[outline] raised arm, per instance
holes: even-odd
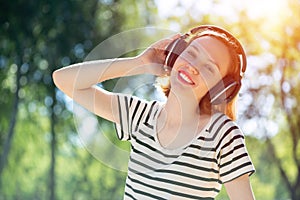
[[[161,75],[163,72],[163,63],[165,58],[164,51],[165,47],[174,39],[170,38],[168,39],[164,39],[152,45],[140,55],[136,57],[122,58],[92,61],[75,64],[55,71],[53,74],[53,79],[56,86],[67,95],[87,109],[96,114],[111,121],[116,122],[118,119],[114,116],[117,106],[117,102],[116,95],[101,88],[96,86],[97,83],[114,78],[140,74],[147,74]]]

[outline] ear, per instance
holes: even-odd
[[[211,100],[211,104],[216,105],[218,104],[230,102],[237,94],[241,86],[241,85],[240,81],[238,81],[229,76],[226,76],[218,83],[208,92]]]

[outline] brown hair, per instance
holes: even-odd
[[[237,45],[237,41],[231,34],[230,37],[226,34],[217,31],[213,29],[204,29],[199,33],[197,28],[193,28],[195,29],[191,29],[189,34],[185,34],[183,37],[187,44],[188,45],[197,38],[207,36],[213,37],[222,42],[227,48],[229,52],[231,63],[230,61],[230,66],[227,76],[229,76],[234,80],[240,83],[241,75],[241,61],[238,52],[238,48],[242,48],[239,42]],[[233,98],[229,101],[218,105],[211,105],[211,98],[209,92],[200,100],[199,105],[201,114],[202,113],[210,115],[217,112],[222,112],[233,120],[237,119],[236,118],[236,102],[238,94],[238,90]],[[170,85],[168,77],[161,77],[157,79],[157,81],[159,86],[166,96],[168,96],[170,91],[171,85]],[[242,73],[243,71],[246,69],[242,69]]]

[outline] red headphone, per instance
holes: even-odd
[[[240,89],[241,85],[241,79],[246,69],[247,62],[246,58],[246,54],[240,42],[230,33],[226,30],[222,28],[216,26],[210,25],[203,25],[192,29],[187,33],[183,35],[179,38],[170,43],[166,50],[166,54],[165,65],[168,68],[172,68],[176,60],[181,53],[186,49],[189,44],[186,39],[190,37],[196,37],[211,36],[216,38],[220,40],[228,47],[234,51],[237,55],[237,61],[239,65],[240,69],[240,74],[235,78],[229,75],[226,76],[220,81],[214,87],[208,91],[207,95],[209,96],[211,104],[218,105],[216,104],[226,103],[230,102],[238,93]]]

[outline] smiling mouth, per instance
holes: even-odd
[[[186,84],[191,85],[195,85],[195,84],[186,72],[182,71],[179,71],[178,73],[178,77],[180,81],[185,83]]]

